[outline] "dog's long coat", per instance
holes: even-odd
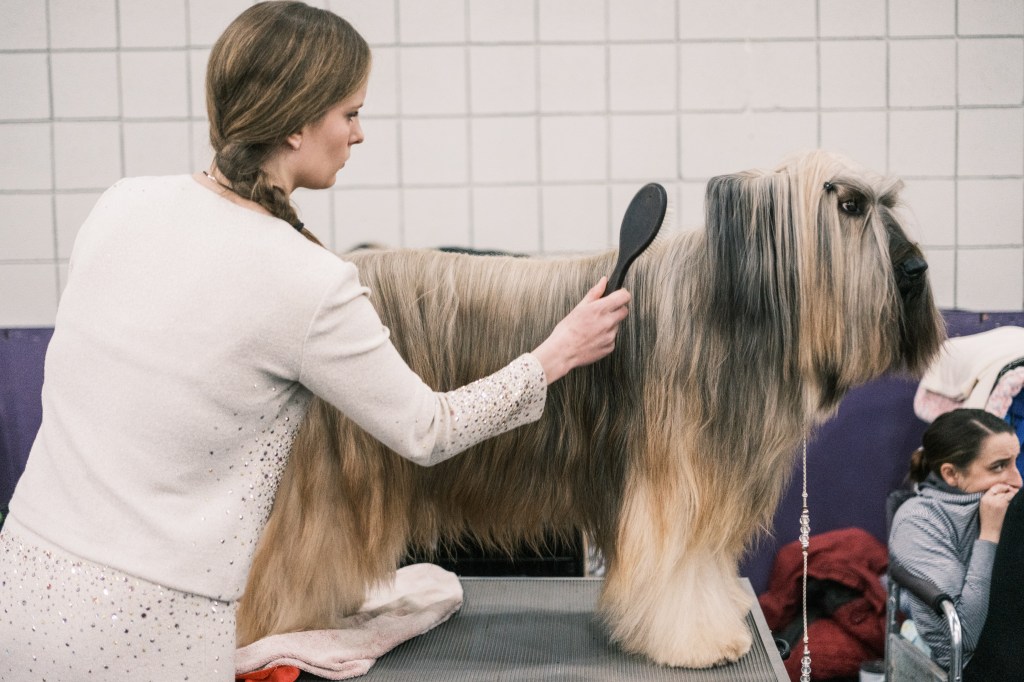
[[[274,632],[325,628],[359,607],[367,586],[389,579],[409,546],[425,551],[468,534],[499,548],[540,540],[545,533],[586,532],[607,559],[607,572],[599,607],[613,641],[663,664],[700,667],[738,658],[752,643],[745,621],[751,600],[737,579],[737,562],[757,531],[767,529],[789,475],[798,443],[811,426],[828,416],[848,389],[893,369],[923,370],[945,333],[928,286],[921,252],[908,241],[893,210],[901,183],[862,172],[836,156],[814,151],[771,171],[715,177],[708,184],[706,229],[659,239],[637,260],[625,284],[635,298],[612,355],[551,385],[543,419],[493,439],[431,469],[418,468],[389,451],[328,405],[314,400],[295,443],[239,612],[240,645]],[[492,372],[540,341],[614,261],[614,252],[581,259],[543,260],[455,255],[426,250],[352,254],[399,351],[428,384],[445,391]]]

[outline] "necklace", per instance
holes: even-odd
[[[245,197],[236,191],[233,187],[222,182],[216,177],[203,169],[202,174],[215,184],[224,189],[231,192],[241,198],[252,202],[252,199]],[[290,223],[294,229],[300,233],[303,233],[304,223],[297,221],[294,223]]]
[[[221,187],[238,195],[234,188],[229,185],[223,183],[216,177],[205,170],[201,172],[212,182]]]

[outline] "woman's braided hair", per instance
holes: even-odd
[[[215,167],[231,184],[232,191],[263,206],[273,215],[301,229],[302,225],[284,190],[274,185],[262,166],[286,142],[287,137],[321,118],[329,109],[358,90],[367,81],[372,57],[367,43],[348,22],[336,14],[293,1],[269,1],[252,6],[237,17],[213,45],[207,68],[206,97]]]

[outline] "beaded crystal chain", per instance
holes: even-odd
[[[811,682],[811,659],[809,646],[807,614],[807,582],[808,554],[810,531],[809,513],[807,503],[807,441],[805,436],[803,443],[802,467],[803,473],[802,498],[802,509],[800,517],[800,531],[799,540],[801,545],[803,570],[802,577],[802,607],[803,629],[803,654],[801,658],[801,671],[800,682]]]

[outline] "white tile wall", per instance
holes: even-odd
[[[1019,105],[1024,97],[1024,41],[1018,38],[1009,39],[994,38],[964,40],[960,41],[958,70],[959,100],[960,105]]]
[[[912,237],[926,247],[952,247],[956,244],[957,202],[956,184],[953,180],[916,178],[908,180],[901,195],[903,203],[902,212],[907,218],[907,227]]]
[[[58,294],[57,272],[54,265],[15,261],[13,262],[0,262],[0,310],[5,327],[39,327],[52,326],[56,313]]]
[[[408,118],[401,121],[401,177],[404,183],[410,185],[465,185],[469,179],[468,162],[468,122],[466,118]]]
[[[608,118],[602,115],[578,115],[542,118],[540,139],[541,155],[541,179],[548,182],[599,181],[608,178]]]
[[[860,0],[853,11],[845,0],[422,0],[313,0],[351,20],[374,48],[374,68],[363,118],[367,137],[329,192],[296,194],[301,215],[332,247],[341,250],[366,241],[413,246],[460,245],[534,253],[582,252],[614,246],[622,210],[643,182],[662,181],[671,196],[673,229],[694,229],[703,222],[703,192],[707,177],[754,167],[771,167],[794,151],[822,146],[905,180],[903,216],[911,234],[925,245],[940,305],[993,310],[1024,308],[1024,4],[1019,0]],[[230,21],[254,0],[0,0],[0,180],[0,326],[52,324],[58,290],[78,227],[102,190],[124,174],[186,173],[210,163],[203,84],[209,48]]]
[[[393,118],[381,118],[377,119],[367,116],[362,124],[366,140],[353,150],[351,158],[338,176],[338,181],[351,187],[380,186],[396,187],[399,181],[398,121]]]
[[[970,310],[1020,310],[1020,302],[1024,292],[1020,278],[1007,277],[1006,273],[1019,271],[1024,253],[1021,248],[1004,248],[1002,249],[962,249],[957,251],[956,301],[959,307]]]
[[[0,194],[0,254],[4,254],[4,259],[21,260],[52,260],[55,254],[53,232],[42,227],[53,224],[53,208],[51,198],[44,194]],[[34,229],[25,229],[25,226],[34,226]]]
[[[680,108],[685,111],[738,110],[748,106],[750,99],[750,44],[737,42],[709,43],[684,43],[679,46],[679,90]]]
[[[472,174],[474,182],[484,184],[500,184],[535,183],[538,179],[537,147],[538,143],[537,123],[535,117],[518,116],[514,117],[494,117],[473,119],[471,126]]]
[[[664,182],[673,180],[678,176],[677,161],[678,155],[677,134],[678,128],[675,116],[666,114],[641,114],[637,115],[612,115],[611,120],[611,148],[610,165],[612,179],[636,181],[640,186],[653,180]]]
[[[117,118],[121,112],[118,71],[118,55],[115,51],[75,52],[57,52],[50,55],[50,62],[53,98],[53,116],[58,119],[91,118]]]
[[[953,35],[955,31],[957,0],[888,0],[889,10],[889,35],[894,36],[938,36]]]
[[[608,5],[609,27],[609,38],[613,41],[671,41],[675,39],[676,14],[676,0],[609,0]]]
[[[553,253],[580,253],[609,248],[613,244],[609,227],[608,188],[603,185],[549,185],[542,188],[542,245],[545,251]]]
[[[106,187],[123,176],[121,124],[114,122],[69,122],[55,122],[52,127],[54,140],[53,155],[55,187],[59,190],[74,190]]]
[[[963,35],[993,35],[1018,34],[1024,27],[1024,6],[1017,0],[961,0],[958,4],[959,33]]]
[[[944,308],[957,307],[956,287],[957,283],[956,270],[956,251],[952,249],[945,250],[935,249],[926,249],[924,254],[929,265],[928,276],[932,286],[934,299],[938,306]],[[991,302],[978,309],[994,309]],[[967,309],[962,303],[958,306]],[[1011,307],[1007,310],[1016,310]]]
[[[686,0],[678,2],[679,18],[679,35],[686,39],[810,38],[816,35],[816,0],[792,0],[782,3],[771,0]]]
[[[347,189],[343,183],[339,183],[339,189],[335,191],[334,206],[334,221],[332,227],[332,237],[333,247],[341,252],[363,243],[376,243],[382,245],[394,245],[403,243],[401,229],[401,192],[396,189]]]
[[[536,16],[534,3],[514,3],[507,0],[474,0],[468,4],[469,14],[469,39],[473,42],[497,42],[495,43],[533,41],[536,36]]]
[[[117,4],[115,0],[48,0],[49,13],[50,48],[114,48],[118,46],[118,35]]]
[[[79,229],[89,214],[101,194],[100,192],[58,193],[55,198],[54,207],[56,231],[56,245],[58,258],[65,260],[69,258]]]
[[[25,2],[25,0],[0,0],[0,16],[4,16],[4,21],[0,23],[0,49],[4,50],[19,49],[38,49],[47,45],[47,27],[46,4],[42,2]]]
[[[188,64],[189,98],[190,108],[190,116],[194,119],[205,119],[207,115],[205,96],[205,82],[206,68],[210,52],[208,48],[190,49],[187,54]]]
[[[50,114],[50,101],[47,57],[46,53],[9,53],[0,55],[0,120],[35,119],[47,118]]]
[[[470,47],[470,97],[471,109],[474,114],[536,113],[538,105],[537,82],[537,52],[533,46],[518,46],[488,45]]]
[[[302,188],[292,194],[292,200],[300,220],[313,226],[327,226],[331,224],[331,217],[333,210],[334,193],[309,190]],[[329,240],[330,232],[326,230],[318,230]]]
[[[185,4],[180,2],[152,2],[152,0],[118,0],[121,43],[121,47],[185,47],[188,43],[188,30]]]
[[[120,56],[123,115],[127,118],[184,117],[190,115],[187,104],[188,82],[188,55],[183,51],[123,51]]]
[[[819,7],[820,37],[883,37],[886,31],[886,0],[859,0],[853,12],[849,0],[820,0]]]
[[[843,108],[880,108],[886,106],[886,44],[880,40],[839,40],[820,43],[821,63],[821,106],[828,109]]]
[[[5,123],[0,123],[0,149],[4,149],[4,160],[0,165],[0,185],[5,191],[34,190],[49,190],[53,188],[53,180],[52,125],[45,123]],[[28,225],[23,229],[30,229]]]
[[[821,114],[821,147],[838,152],[856,160],[868,168],[879,169],[887,167],[887,116],[885,111],[828,111]]]
[[[515,253],[534,253],[540,250],[539,192],[534,186],[496,186],[492,187],[477,187],[473,191],[473,247],[485,249],[503,250]]]
[[[891,106],[901,107],[955,106],[957,96],[956,65],[957,42],[952,39],[893,40],[889,47],[889,102]]]
[[[346,18],[365,38],[370,44],[383,45],[395,43],[397,34],[396,15],[397,17],[395,0],[329,0],[329,9]]]
[[[466,80],[466,51],[463,47],[429,46],[425,47],[410,47],[401,51],[399,60],[400,78],[400,97],[402,104],[402,113],[409,116],[430,115],[458,115],[467,113]]]
[[[398,114],[399,89],[398,76],[397,51],[393,48],[382,47],[374,50],[371,76],[372,84],[372,89],[368,88],[366,100],[359,116],[393,116]],[[203,88],[205,77],[201,74],[199,78],[193,77],[193,87],[198,89],[200,98],[205,99]],[[204,65],[206,60],[204,56]]]
[[[675,46],[668,43],[652,43],[648,44],[616,44],[609,47],[609,107],[612,112],[674,112],[676,108],[677,75],[676,64],[677,59]]]
[[[419,0],[398,0],[398,21],[399,39],[402,43],[449,43],[466,41],[466,6],[464,0],[433,0],[426,2]]]
[[[894,110],[890,112],[889,134],[890,138],[890,172],[904,176],[947,176],[955,174],[956,158],[956,112],[951,109],[941,110]]]
[[[124,123],[123,131],[124,151],[124,174],[128,176],[186,174],[191,171],[189,125],[187,121],[133,121]]]
[[[606,49],[604,45],[545,45],[540,48],[539,61],[540,110],[545,113],[586,112],[605,111],[607,106],[607,86]]]
[[[191,45],[212,46],[217,38],[234,18],[247,7],[253,4],[252,0],[186,0],[189,25],[187,29]],[[156,3],[161,0],[149,0]]]
[[[751,66],[749,86],[751,106],[756,109],[790,109],[813,108],[817,100],[817,69],[815,55],[815,44],[807,41],[794,42],[788,41],[770,41],[750,44],[749,56]]]
[[[960,175],[978,176],[985,175],[1011,175],[1020,176],[1024,171],[1024,110],[1017,108],[1001,109],[963,109],[958,112],[958,171]]]
[[[405,229],[404,243],[413,247],[457,246],[470,243],[469,206],[470,198],[468,189],[464,187],[453,187],[449,188],[429,189],[408,188],[404,191],[402,204]]]
[[[543,42],[602,41],[606,38],[605,25],[605,0],[537,0],[539,20],[539,39]]]
[[[958,244],[966,246],[1020,246],[1024,243],[1024,195],[1020,182],[1010,179],[965,180],[960,181],[958,189],[957,223],[960,227]]]

